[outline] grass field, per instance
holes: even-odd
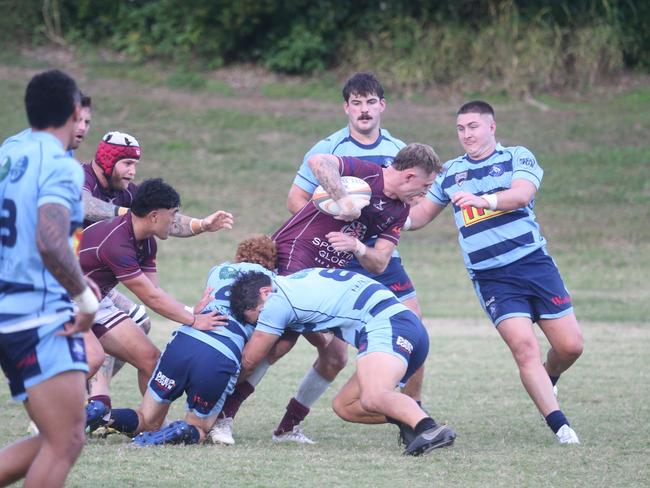
[[[315,356],[302,340],[298,349],[275,366],[237,418],[234,448],[204,447],[133,450],[122,436],[90,440],[69,479],[69,486],[330,486],[514,486],[621,487],[650,485],[650,426],[650,327],[650,289],[646,279],[650,265],[650,87],[641,80],[624,87],[595,88],[588,95],[540,97],[547,111],[519,101],[494,97],[500,140],[505,144],[522,144],[534,151],[546,173],[535,209],[551,250],[571,291],[586,340],[585,354],[560,381],[560,401],[582,440],[581,447],[560,447],[525,395],[509,352],[483,316],[464,271],[451,216],[447,211],[427,229],[404,235],[399,250],[414,281],[432,338],[423,399],[436,420],[449,422],[458,433],[456,446],[417,460],[400,457],[394,427],[349,425],[337,419],[328,405],[335,391],[351,373],[350,365],[305,422],[305,428],[319,443],[309,448],[271,445],[270,436],[298,382]],[[67,53],[0,55],[0,138],[7,137],[26,126],[22,101],[25,83],[36,70],[55,66],[72,72],[94,101],[94,120],[88,142],[77,152],[80,160],[89,160],[99,137],[108,130],[123,130],[137,136],[144,150],[138,177],[162,176],[180,190],[184,213],[200,216],[218,208],[234,212],[237,222],[234,230],[189,240],[171,239],[160,245],[158,266],[162,287],[188,304],[199,297],[207,271],[213,264],[232,258],[237,240],[254,232],[271,232],[289,216],[284,206],[285,196],[304,153],[312,144],[346,124],[337,93],[340,82],[331,76],[300,83],[242,69],[207,74],[185,74],[155,66],[140,67],[103,59],[96,52],[73,58]],[[415,101],[389,99],[382,125],[404,140],[430,143],[445,161],[460,152],[454,129],[455,111],[465,95],[438,97],[421,93]],[[27,422],[22,406],[10,402],[6,387],[0,391],[0,445],[23,435]],[[136,406],[135,372],[128,368],[115,379],[114,405]],[[174,325],[156,318],[152,336],[162,348]],[[182,416],[180,403],[172,411]]]

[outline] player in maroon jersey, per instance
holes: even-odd
[[[308,162],[318,181],[339,206],[341,212],[336,218],[320,212],[311,201],[278,229],[273,236],[278,247],[278,274],[289,274],[302,269],[314,267],[344,268],[352,257],[356,257],[362,266],[373,273],[382,273],[389,262],[409,213],[410,206],[424,196],[441,168],[439,158],[430,146],[413,142],[398,152],[392,165],[384,168],[357,158],[320,154],[312,155]],[[308,413],[310,407],[324,392],[347,362],[347,345],[331,334],[321,333],[303,334],[318,350],[318,358],[313,366],[314,378],[310,378],[311,387],[304,398],[292,398],[287,407],[287,412],[272,436],[276,442],[292,441],[302,443],[314,443],[297,427]],[[222,438],[224,443],[233,444],[231,427],[232,419],[242,403],[254,390],[269,366],[289,351],[297,340],[298,334],[288,332],[248,379],[238,385],[235,391],[227,400],[211,436],[213,440]],[[347,175],[362,178],[370,185],[372,192],[370,204],[362,209],[357,208],[354,200],[347,195],[340,178]],[[376,237],[375,246],[366,246],[363,242]]]
[[[204,330],[209,330],[215,326],[225,324],[224,318],[213,313],[197,315],[165,292],[158,284],[155,259],[157,247],[155,238],[167,239],[180,204],[180,197],[173,188],[159,179],[150,179],[141,184],[132,202],[131,211],[122,216],[98,222],[86,228],[82,235],[79,258],[82,269],[85,275],[97,281],[103,297],[93,328],[93,332],[106,353],[131,364],[138,369],[138,379],[141,392],[145,391],[147,382],[155,367],[160,352],[134,321],[114,305],[108,294],[120,281],[147,306],[166,318]],[[203,306],[203,300],[197,305],[199,311]]]

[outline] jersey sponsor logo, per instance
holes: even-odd
[[[69,337],[68,340],[69,344],[69,348],[72,359],[77,362],[85,362],[86,360],[85,348],[84,345],[83,338],[77,337]]]
[[[468,171],[463,171],[465,172],[456,173],[455,176],[455,183],[460,187],[467,179],[468,175]]]
[[[176,384],[175,380],[164,375],[162,372],[158,371],[154,380],[161,388],[170,391],[174,388]]]
[[[10,182],[14,183],[18,181],[25,173],[27,169],[28,165],[28,157],[24,156],[18,160],[11,168],[10,175]]]
[[[396,340],[396,345],[407,352],[409,354],[411,354],[413,350],[413,346],[411,342],[401,336],[398,336]]]
[[[492,319],[496,318],[497,309],[496,298],[492,295],[485,303],[485,307],[488,313]]]
[[[396,292],[410,290],[413,286],[411,281],[410,280],[403,283],[400,282],[394,283],[389,286],[390,290]]]
[[[551,297],[551,301],[554,305],[558,306],[571,303],[571,296],[567,295],[563,297],[557,296]]]
[[[345,267],[352,257],[352,253],[345,251],[336,251],[332,245],[327,240],[323,240],[318,237],[314,237],[310,243],[318,248],[317,255],[314,259],[316,267],[337,268]],[[345,227],[341,230],[344,231]]]
[[[469,206],[461,209],[462,214],[465,227],[473,225],[477,223],[497,216],[509,212],[509,211],[498,210],[494,211],[487,209],[483,209]]]
[[[504,174],[505,172],[505,164],[503,163],[495,163],[497,164],[493,164],[488,174],[494,177],[498,177]]]
[[[536,165],[536,161],[534,158],[530,158],[526,157],[525,158],[521,158],[519,161],[521,165],[527,166],[532,168],[533,167]]]
[[[11,167],[11,160],[9,156],[6,156],[4,160],[0,163],[0,182],[1,182],[6,178],[10,171]]]

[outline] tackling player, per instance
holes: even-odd
[[[532,153],[523,146],[504,147],[496,142],[494,109],[485,101],[470,101],[459,108],[457,115],[457,134],[466,154],[447,162],[423,201],[411,211],[412,229],[420,228],[435,218],[451,202],[459,234],[459,240],[465,263],[481,305],[512,352],[524,387],[556,436],[560,443],[576,444],[580,441],[559,406],[553,389],[560,375],[576,361],[583,351],[582,334],[573,310],[571,298],[552,259],[547,253],[545,240],[535,219],[534,198],[542,179],[543,171]],[[551,344],[545,363],[541,363],[539,345],[533,329],[533,322],[537,322]]]
[[[395,390],[396,385],[405,383],[413,373],[423,365],[429,350],[428,334],[417,316],[400,302],[385,286],[365,276],[347,270],[312,268],[286,276],[271,277],[258,273],[248,273],[235,281],[231,290],[231,313],[242,323],[255,324],[255,331],[243,351],[240,381],[250,375],[284,332],[289,329],[299,333],[323,331],[333,331],[336,337],[358,348],[357,369],[333,400],[333,408],[340,417],[347,421],[367,424],[392,423],[403,424],[411,428],[415,434],[403,453],[416,456],[453,443],[456,435],[446,424],[439,426],[412,398]]]
[[[226,262],[214,267],[209,273],[206,286],[210,291],[211,300],[200,313],[216,311],[229,316],[228,325],[211,331],[196,330],[187,326],[182,326],[173,333],[148,384],[148,388],[138,409],[112,409],[109,422],[110,427],[131,436],[138,434],[133,440],[134,444],[143,446],[170,443],[175,444],[180,443],[191,444],[203,441],[214,423],[228,393],[232,392],[240,369],[241,351],[253,332],[253,326],[235,320],[230,313],[230,290],[233,282],[241,273],[253,271],[270,275],[275,266],[276,256],[275,244],[268,236],[258,235],[242,241],[238,246],[234,263]],[[176,421],[161,429],[160,428],[172,402],[181,396],[185,392],[187,396],[187,411],[184,421]]]
[[[400,233],[409,212],[409,205],[424,195],[440,169],[440,161],[431,147],[413,142],[399,151],[392,165],[384,168],[356,158],[340,157],[327,154],[316,154],[309,158],[310,167],[326,191],[336,199],[342,213],[336,218],[320,212],[313,203],[306,205],[274,233],[273,237],[278,247],[278,274],[286,274],[313,267],[345,268],[354,255],[367,270],[381,273],[387,266],[400,237]],[[291,441],[303,443],[314,443],[297,427],[309,412],[310,408],[324,392],[347,362],[347,347],[345,343],[322,333],[304,335],[318,350],[318,358],[300,387],[297,397],[290,399],[286,413],[274,433],[273,438],[276,442]],[[261,362],[259,368],[249,380],[238,385],[233,395],[229,397],[214,430],[214,437],[221,436],[225,443],[232,443],[232,420],[242,403],[254,390],[268,368],[291,348],[299,336],[289,331],[283,338],[282,342],[267,359]],[[369,183],[372,193],[370,204],[361,210],[355,207],[354,201],[346,194],[341,182],[341,175],[357,176]],[[374,237],[374,246],[366,246],[365,242]]]

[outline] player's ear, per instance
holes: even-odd
[[[268,296],[268,295],[272,293],[272,287],[270,286],[265,286],[260,288],[260,295],[262,299],[266,299]]]

